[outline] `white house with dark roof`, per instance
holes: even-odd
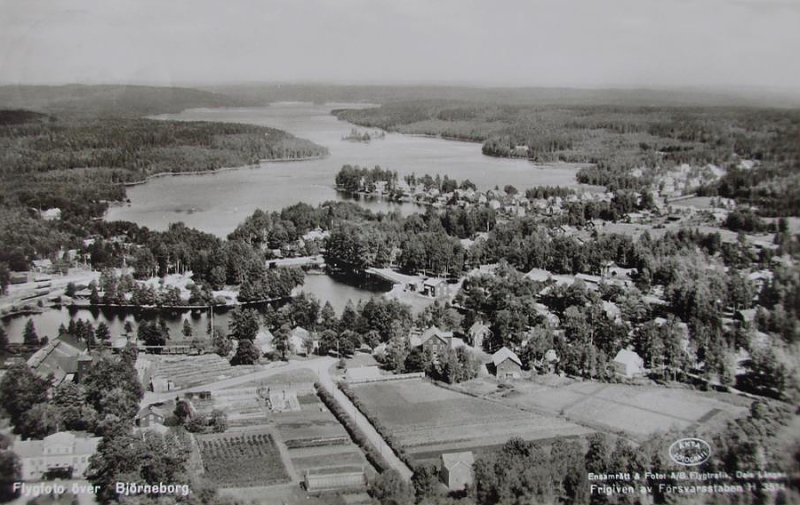
[[[58,432],[41,440],[31,440],[15,441],[11,450],[19,456],[22,469],[22,481],[33,481],[42,480],[48,474],[58,473],[60,475],[67,474],[74,478],[82,478],[89,464],[89,458],[94,454],[101,439],[100,437],[90,437],[83,434],[70,432]]]

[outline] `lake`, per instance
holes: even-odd
[[[538,166],[525,160],[492,158],[483,155],[479,144],[400,134],[386,134],[385,139],[364,143],[341,140],[353,127],[329,114],[335,108],[364,107],[364,104],[339,104],[279,103],[268,107],[246,108],[194,109],[175,114],[157,116],[162,119],[239,122],[280,128],[329,148],[331,154],[325,159],[290,162],[263,162],[257,167],[236,169],[215,173],[153,178],[144,184],[130,187],[126,190],[132,203],[110,207],[106,220],[126,220],[158,230],[165,230],[171,222],[180,222],[223,238],[256,209],[277,210],[300,201],[314,205],[330,200],[347,199],[333,189],[335,175],[343,164],[367,166],[380,165],[403,174],[441,174],[461,180],[468,178],[482,189],[511,184],[520,189],[538,185],[580,186],[574,181],[578,166],[565,164]],[[390,286],[309,273],[301,290],[314,295],[322,302],[330,301],[339,315],[349,299],[355,304],[388,291]],[[59,325],[78,318],[90,319],[96,327],[101,321],[108,324],[114,336],[121,334],[125,322],[158,317],[156,312],[70,310],[65,309],[46,309],[42,314],[31,316],[40,336],[56,337]],[[164,311],[162,315],[170,328],[173,338],[180,338],[184,320],[189,320],[195,335],[205,336],[208,314],[185,311]],[[400,210],[404,215],[422,210],[417,205],[360,199],[359,204],[376,211]],[[2,322],[11,342],[21,342],[23,329],[29,317],[21,316]],[[222,313],[215,315],[215,323],[227,329],[227,314]],[[415,311],[426,304],[421,302]]]
[[[129,187],[127,193],[131,203],[113,206],[106,215],[106,220],[126,220],[157,230],[165,230],[169,223],[181,221],[191,227],[224,237],[256,209],[277,210],[300,201],[314,205],[330,200],[347,199],[333,189],[335,175],[343,164],[367,166],[377,165],[406,174],[447,175],[458,180],[471,179],[481,190],[511,184],[521,190],[536,185],[579,186],[574,178],[579,166],[570,164],[536,165],[525,160],[495,158],[482,155],[480,144],[409,135],[387,133],[385,139],[364,143],[343,140],[353,126],[332,116],[329,111],[337,108],[362,107],[366,105],[333,103],[322,105],[292,102],[254,108],[191,109],[178,114],[159,115],[159,119],[238,122],[279,128],[327,147],[331,154],[324,159],[290,162],[263,162],[258,166],[214,173],[153,178],[145,184]],[[377,211],[399,210],[405,214],[421,211],[417,205],[362,199],[359,204]]]
[[[0,322],[12,343],[22,343],[24,327],[28,319],[32,319],[38,335],[53,338],[58,335],[58,329],[61,324],[67,325],[71,319],[79,319],[90,320],[95,327],[102,321],[110,327],[112,337],[123,333],[125,321],[131,321],[135,330],[140,321],[163,318],[166,322],[173,340],[181,340],[184,320],[188,320],[195,336],[205,337],[209,315],[208,311],[171,310],[167,309],[157,311],[152,309],[139,311],[112,309],[85,309],[47,308],[40,314],[16,316]],[[360,301],[366,301],[390,290],[392,286],[384,282],[362,281],[352,278],[333,277],[319,273],[308,273],[305,278],[304,285],[297,290],[315,295],[323,306],[326,300],[331,303],[339,316],[350,299],[355,306]],[[228,330],[228,311],[218,310],[214,317],[214,324]]]

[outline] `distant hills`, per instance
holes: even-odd
[[[59,86],[0,86],[0,109],[25,109],[62,116],[83,117],[139,117],[162,113],[175,113],[189,108],[238,106],[249,105],[246,101],[212,92],[188,88],[121,85],[81,85],[75,84]]]
[[[86,117],[139,117],[164,113],[176,113],[189,108],[255,106],[281,101],[334,102],[364,102],[384,104],[425,100],[441,100],[477,103],[533,105],[587,105],[664,107],[730,106],[800,108],[800,97],[786,92],[751,89],[736,89],[721,91],[688,88],[656,89],[593,89],[526,87],[478,87],[447,85],[370,85],[252,83],[209,86],[201,88],[140,86],[136,85],[88,85],[74,84],[58,86],[0,85],[0,109],[24,109],[61,116]]]
[[[478,87],[447,85],[369,85],[305,84],[262,84],[255,83],[202,87],[208,90],[251,103],[266,104],[279,101],[338,102],[370,102],[383,104],[424,100],[447,100],[478,103],[534,105],[603,105],[661,107],[729,106],[800,108],[800,95],[780,91],[760,89],[733,89],[717,91],[696,88],[630,89],[621,88],[611,89],[551,88],[539,87]]]

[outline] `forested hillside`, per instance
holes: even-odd
[[[253,164],[263,159],[292,159],[326,155],[325,148],[277,129],[241,124],[165,121],[141,118],[142,115],[178,111],[188,107],[234,105],[242,102],[210,93],[194,90],[121,86],[66,86],[62,87],[0,87],[0,262],[24,269],[26,261],[35,256],[45,256],[62,246],[74,247],[78,238],[99,232],[97,218],[103,216],[109,202],[125,200],[124,183],[142,181],[150,175],[168,172],[205,171]],[[40,210],[61,209],[60,220],[46,221],[38,215]],[[21,105],[27,108],[4,108]]]
[[[75,85],[60,86],[0,86],[0,108],[13,109],[28,109],[65,116],[92,117],[139,117],[155,114],[179,112],[189,108],[237,106],[249,105],[246,101],[219,94],[187,88],[175,88],[121,85]]]
[[[386,104],[378,108],[338,110],[333,112],[337,117],[364,126],[406,133],[428,134],[483,143],[484,155],[527,158],[535,162],[551,162],[558,161],[594,163],[578,172],[578,180],[583,183],[605,185],[610,189],[647,187],[656,176],[684,163],[694,166],[717,165],[730,172],[717,184],[704,189],[705,193],[735,198],[741,202],[757,205],[763,215],[797,215],[800,211],[800,144],[797,140],[800,121],[796,111],[775,109],[650,107],[606,105],[537,105],[481,104],[436,100]],[[758,169],[744,175],[734,169],[743,160],[753,160],[759,163]]]

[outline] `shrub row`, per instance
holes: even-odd
[[[347,444],[350,440],[346,437],[330,437],[332,438],[302,439],[297,439],[287,440],[285,443],[286,447],[290,449],[294,449],[312,447],[316,447]]]
[[[336,401],[331,393],[326,390],[319,382],[315,382],[314,386],[320,399],[337,419],[344,427],[352,439],[362,450],[371,464],[381,472],[388,470],[390,466],[383,456],[372,446],[366,436],[355,423],[355,422]]]
[[[363,403],[353,391],[347,383],[339,382],[338,387],[351,401],[363,416],[364,415],[399,458],[413,471],[415,470],[415,463],[409,456],[401,444],[394,436]]]

